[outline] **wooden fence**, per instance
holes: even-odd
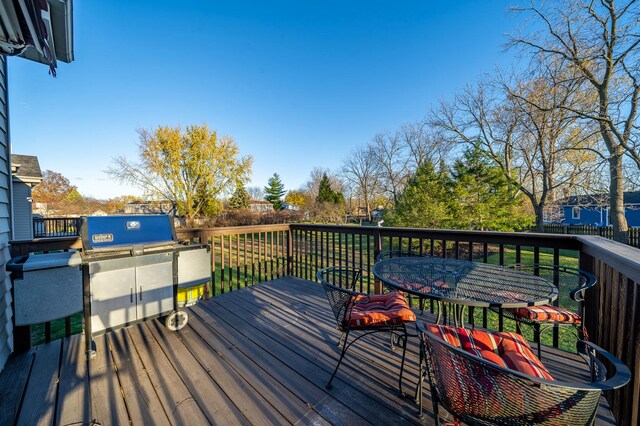
[[[633,381],[623,389],[607,395],[616,418],[623,425],[640,425],[640,250],[596,236],[555,235],[549,234],[485,232],[292,224],[242,227],[201,229],[178,229],[177,234],[180,239],[207,242],[212,245],[212,294],[219,294],[288,275],[315,281],[315,273],[319,268],[337,264],[359,267],[370,270],[379,251],[391,249],[410,249],[440,257],[470,259],[475,261],[499,264],[522,263],[549,263],[576,266],[594,273],[598,279],[597,288],[587,293],[587,314],[585,321],[592,341],[612,353],[630,367]],[[77,238],[61,238],[53,240],[12,242],[12,254],[23,254],[28,252],[78,247],[80,242]],[[468,321],[486,327],[509,330],[512,324],[492,317],[493,313],[486,310],[468,311]],[[554,329],[547,344],[563,347],[563,335]]]

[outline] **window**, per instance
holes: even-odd
[[[580,207],[573,207],[572,210],[572,219],[580,219]]]

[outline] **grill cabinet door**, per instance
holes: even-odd
[[[91,262],[89,266],[91,294],[91,317],[92,333],[96,333],[104,330],[135,321],[137,320],[135,284],[136,272],[134,257]]]
[[[172,310],[174,306],[173,289],[173,252],[152,254],[138,257],[139,261],[139,265],[136,269],[137,295],[137,317],[141,320],[156,315],[167,313]]]

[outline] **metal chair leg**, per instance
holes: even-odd
[[[340,366],[346,352],[348,346],[347,344],[349,332],[349,330],[347,330],[344,334],[344,342],[340,357],[337,365],[336,366],[330,379],[326,386],[327,389],[332,389],[332,381],[334,378]]]
[[[408,335],[407,329],[405,325],[403,325],[404,334],[398,338],[402,338],[403,342],[402,348],[403,346],[401,365],[399,379],[399,395],[402,399],[405,396],[402,390],[402,385],[404,368],[406,352]]]
[[[542,360],[541,359],[541,327],[538,323],[533,325],[534,331],[534,340],[537,341],[538,347],[538,359]]]
[[[425,371],[424,370],[424,351],[423,347],[422,336],[420,336],[419,371],[419,377],[417,386],[415,392],[415,400],[418,405],[418,418],[423,418],[422,405],[422,389]]]

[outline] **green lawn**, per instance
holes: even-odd
[[[565,267],[578,268],[578,255],[577,251],[571,250],[560,250],[560,265]],[[554,264],[553,249],[540,249],[539,260],[539,264]],[[505,247],[504,252],[504,265],[516,264],[516,252],[514,248],[509,247]],[[534,264],[534,252],[531,250],[523,250],[521,252],[521,258],[520,263],[527,264]],[[488,257],[488,263],[495,264],[499,264],[499,253],[491,253]]]
[[[31,327],[31,334],[32,346],[38,345],[45,342],[45,324],[36,324]],[[51,340],[61,339],[61,338],[65,337],[65,319],[59,319],[51,322]],[[82,332],[82,323],[83,321],[82,312],[79,312],[71,316],[71,334],[78,334]]]

